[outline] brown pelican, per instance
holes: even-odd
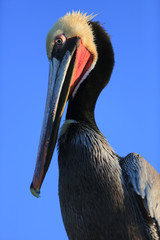
[[[50,163],[56,142],[61,118],[66,101],[69,100],[65,124],[64,123],[59,134],[58,142],[59,184],[59,194],[62,217],[69,240],[91,240],[122,239],[120,240],[160,239],[160,176],[156,170],[143,158],[138,154],[132,153],[123,158],[117,155],[97,127],[94,116],[94,110],[96,101],[101,91],[107,84],[111,75],[114,63],[114,55],[109,36],[98,22],[93,21],[93,16],[80,13],[81,12],[72,12],[59,19],[53,26],[49,32],[47,38],[47,53],[50,65],[49,74],[48,92],[36,166],[31,187],[32,194],[38,197],[40,192],[40,188]]]

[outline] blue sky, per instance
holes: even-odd
[[[160,49],[159,45],[160,39],[160,17],[159,13],[160,5],[159,0],[138,0],[130,1],[124,0],[74,1],[40,1],[0,0],[0,7],[0,92],[0,108],[1,112],[0,125],[1,136],[0,141],[0,227],[0,240],[57,239],[63,240],[67,239],[61,216],[58,195],[58,178],[57,151],[55,151],[50,167],[41,189],[41,198],[37,199],[31,195],[29,187],[31,182],[35,165],[38,146],[46,98],[49,65],[46,54],[45,44],[47,32],[56,20],[72,9],[92,13],[100,13],[94,19],[101,22],[110,35],[115,54],[115,67],[110,82],[101,94],[96,105],[95,115],[98,126],[111,145],[119,155],[124,156],[131,152],[138,152],[160,172],[159,148],[160,144],[160,99],[159,95],[160,87],[160,76],[159,63]],[[65,116],[64,111],[63,121]]]

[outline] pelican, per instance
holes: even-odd
[[[39,146],[37,160],[34,174],[31,186],[31,191],[34,196],[38,197],[40,193],[40,189],[51,160],[57,139],[58,138],[59,189],[59,195],[61,211],[64,224],[69,240],[128,240],[160,239],[160,175],[145,159],[138,154],[134,153],[130,153],[125,157],[121,157],[116,154],[96,125],[94,114],[95,104],[100,93],[109,81],[114,65],[114,54],[110,38],[101,25],[97,22],[93,21],[94,16],[78,12],[73,12],[67,14],[56,22],[48,33],[46,44],[47,54],[49,61],[49,75],[48,90],[45,111]],[[65,121],[58,135],[59,126],[65,105],[68,100],[68,107]]]

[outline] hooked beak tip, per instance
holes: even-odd
[[[32,195],[38,198],[40,197],[40,190],[39,189],[35,189],[33,185],[33,183],[32,181],[30,188],[30,192],[31,190]]]

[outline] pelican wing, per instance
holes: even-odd
[[[149,216],[155,219],[156,223],[157,223],[158,231],[160,231],[160,176],[158,172],[143,158],[138,154],[134,153],[131,153],[125,157],[121,162],[120,164],[125,175],[128,183],[132,185],[133,189],[136,193],[138,195],[142,198],[144,206],[147,211]]]

